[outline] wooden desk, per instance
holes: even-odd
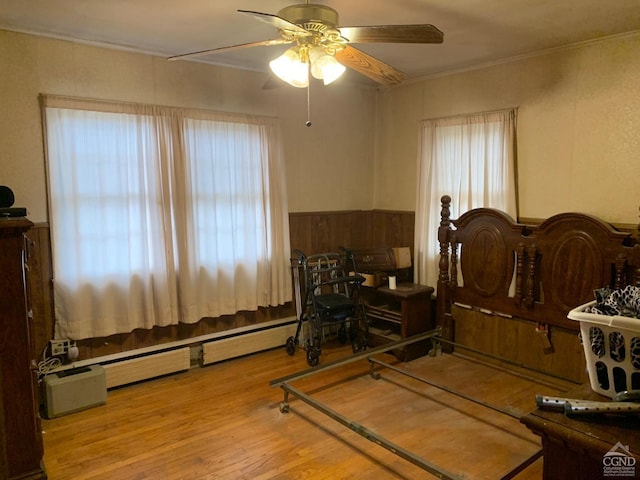
[[[581,480],[604,479],[640,478],[640,416],[616,416],[612,415],[592,416],[577,416],[569,417],[561,412],[553,412],[538,409],[520,419],[529,429],[541,436],[544,456],[543,480],[558,480],[577,479]],[[628,447],[637,464],[634,468],[636,476],[621,476],[604,472],[604,455],[615,447],[619,443]],[[562,397],[602,401],[611,400],[592,391],[588,384],[572,391]]]
[[[369,335],[369,346],[375,346],[409,337],[428,330],[434,328],[431,312],[431,298],[434,291],[433,287],[409,283],[400,283],[395,290],[387,287],[379,287],[374,290],[375,294],[367,306],[367,316],[370,322]],[[407,361],[425,355],[429,348],[428,342],[418,342],[393,351],[398,360]]]

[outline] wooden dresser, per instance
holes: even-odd
[[[564,413],[538,409],[520,419],[529,429],[541,436],[544,456],[543,480],[564,480],[572,478],[583,480],[634,478],[640,478],[640,416],[630,416],[602,415],[568,417]],[[600,401],[609,401],[609,399],[592,391],[589,385],[585,385],[568,393],[562,397]],[[613,460],[604,455],[613,450],[622,454],[622,460]],[[635,475],[621,475],[615,473],[615,469],[633,471]],[[633,460],[625,461],[627,448]],[[617,467],[614,463],[627,463]]]
[[[30,336],[31,311],[28,288],[28,268],[27,264],[28,248],[26,233],[34,224],[25,218],[0,218],[0,317],[0,478],[12,480],[33,480],[46,478],[42,461],[43,457],[43,443],[36,391],[37,373],[31,368],[34,357],[32,340]]]

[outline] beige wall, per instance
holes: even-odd
[[[16,194],[16,206],[26,206],[35,222],[47,221],[45,169],[37,94],[48,93],[268,115],[282,119],[289,202],[291,212],[366,209],[414,210],[419,119],[514,107],[519,107],[518,154],[520,216],[542,218],[561,211],[574,210],[593,214],[617,223],[637,224],[640,194],[640,34],[618,37],[441,77],[426,79],[379,91],[349,82],[324,87],[315,82],[311,90],[311,128],[306,127],[307,113],[306,91],[287,87],[263,91],[266,74],[216,67],[190,62],[168,62],[162,58],[0,31],[0,184],[10,186]]]
[[[558,50],[470,71],[433,78],[381,91],[378,101],[377,152],[374,185],[374,204],[377,209],[415,209],[415,185],[419,121],[423,119],[518,107],[518,180],[520,217],[542,218],[564,211],[577,211],[593,214],[615,223],[637,224],[640,201],[640,33]]]
[[[191,62],[168,62],[164,58],[94,47],[0,30],[0,184],[11,186],[16,197],[16,206],[26,207],[32,221],[47,222],[45,167],[38,95],[43,93],[188,107],[280,117],[283,131],[290,211],[317,211],[373,208],[373,171],[371,167],[374,151],[371,138],[374,127],[375,89],[344,82],[324,88],[316,82],[311,89],[311,128],[306,127],[307,113],[307,91],[290,87],[262,90],[267,74],[212,66]]]

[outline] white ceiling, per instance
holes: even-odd
[[[640,31],[640,0],[325,0],[314,0],[339,11],[340,26],[431,23],[444,32],[444,43],[432,45],[392,44],[358,44],[354,46],[403,71],[413,78],[462,69],[575,43],[633,31]],[[149,53],[165,57],[188,52],[277,38],[279,34],[274,27],[236,11],[240,9],[276,14],[281,8],[302,1],[274,0],[1,0],[0,5],[0,29],[30,33]],[[277,56],[284,47],[272,46],[237,50],[188,60],[265,71],[269,60]]]

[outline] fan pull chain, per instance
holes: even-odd
[[[310,82],[307,86],[307,120],[305,124],[307,127],[311,127],[312,123],[311,121],[310,102]]]

